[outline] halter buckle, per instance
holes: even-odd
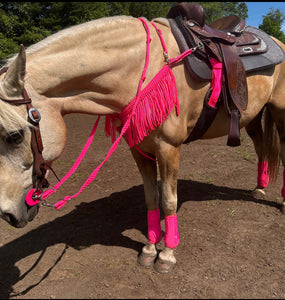
[[[42,190],[37,188],[33,191],[32,197],[31,197],[34,201],[39,200],[43,199],[41,198],[43,194]]]
[[[36,108],[33,107],[29,109],[28,114],[28,115],[32,122],[36,123],[37,125],[40,122],[41,118],[41,116],[39,112]],[[33,113],[34,111],[38,116],[39,117],[35,117]]]

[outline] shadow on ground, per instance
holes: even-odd
[[[121,234],[128,229],[136,229],[140,231],[145,235],[147,234],[146,212],[146,208],[144,200],[143,185],[139,185],[124,191],[114,193],[107,197],[103,198],[87,203],[81,203],[71,212],[67,214],[41,226],[6,244],[0,248],[0,255],[1,259],[0,266],[0,298],[9,298],[11,294],[13,285],[24,278],[30,271],[34,269],[44,255],[46,249],[51,246],[56,244],[63,243],[68,247],[72,247],[78,250],[97,244],[109,246],[119,246],[133,249],[139,253],[144,244],[135,241]],[[190,201],[207,201],[215,199],[219,199],[224,201],[237,199],[245,201],[250,201],[279,208],[278,204],[266,200],[253,198],[248,190],[238,189],[193,181],[179,180],[178,183],[179,198],[178,211],[183,202]],[[28,271],[21,275],[19,270],[16,265],[18,261],[36,252],[41,252],[41,254]],[[46,278],[54,267],[64,255],[65,249],[55,263],[38,282],[33,284],[26,290],[25,294],[36,285],[37,285]]]

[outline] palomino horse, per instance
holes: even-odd
[[[159,272],[168,272],[176,262],[174,251],[180,241],[177,226],[177,179],[181,146],[193,128],[202,110],[204,96],[209,88],[209,83],[198,81],[187,74],[182,60],[166,65],[160,36],[154,26],[147,20],[124,16],[119,16],[92,21],[63,30],[28,48],[26,52],[22,45],[19,54],[8,60],[0,77],[0,183],[0,211],[1,217],[15,227],[22,227],[34,218],[38,211],[39,205],[26,205],[26,196],[33,187],[38,187],[43,180],[36,170],[36,157],[41,157],[41,149],[37,150],[31,145],[31,141],[39,125],[43,146],[43,159],[49,165],[59,158],[64,149],[66,141],[66,130],[63,116],[72,113],[82,113],[95,115],[118,116],[133,99],[144,101],[151,107],[148,97],[158,105],[159,94],[168,94],[163,97],[171,102],[168,106],[160,103],[159,109],[164,111],[153,127],[149,126],[131,146],[131,151],[142,176],[148,213],[148,241],[139,257],[139,263],[149,267],[156,259],[155,266]],[[277,125],[281,146],[281,159],[284,167],[285,163],[285,103],[283,97],[284,93],[285,63],[276,66],[248,76],[248,107],[241,115],[240,128],[245,127],[255,145],[259,163],[269,160],[274,169],[279,162],[279,152],[272,134]],[[213,123],[203,137],[208,139],[227,135],[229,131],[230,121],[225,109],[221,106]],[[168,53],[169,59],[179,57],[180,51],[170,29],[167,19],[160,19],[155,24],[161,31]],[[156,245],[162,238],[159,207],[159,194],[157,180],[157,162],[161,179],[161,200],[165,218],[164,250],[157,255]],[[30,121],[33,117],[28,118],[26,104],[31,114],[30,97],[37,118],[40,111],[41,119],[40,123]],[[265,124],[267,135],[263,134],[261,123],[261,113],[265,107],[269,117]],[[140,114],[136,111],[145,107],[137,100],[137,110],[132,110],[130,114],[135,119]],[[272,137],[269,147],[261,148],[266,136]],[[114,125],[123,130],[123,119],[116,119]],[[265,189],[266,183],[256,186],[259,191]],[[176,81],[177,100],[173,90]],[[149,44],[149,56],[145,55]],[[159,73],[161,77],[152,80]],[[284,50],[284,45],[277,41]]]

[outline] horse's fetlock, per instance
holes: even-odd
[[[259,198],[264,199],[265,199],[265,197],[266,193],[264,188],[260,187],[257,186],[252,192],[252,196],[257,199]]]
[[[143,247],[142,252],[145,254],[150,256],[154,256],[157,255],[157,252],[155,244],[149,243],[148,243]]]
[[[175,264],[176,264],[176,259],[174,255],[174,249],[168,248],[170,247],[165,247],[165,249],[159,253],[159,259],[164,262],[169,262]]]

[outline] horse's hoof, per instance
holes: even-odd
[[[174,268],[175,264],[174,262],[166,261],[162,261],[159,257],[154,264],[154,268],[157,272],[162,273],[169,273]]]
[[[153,266],[154,262],[156,258],[156,255],[150,255],[143,252],[139,255],[139,256],[137,261],[139,265],[140,265],[146,268],[151,268],[149,267]]]
[[[264,201],[265,196],[265,192],[263,188],[260,188],[256,187],[252,192],[252,196],[255,198],[263,199]]]

